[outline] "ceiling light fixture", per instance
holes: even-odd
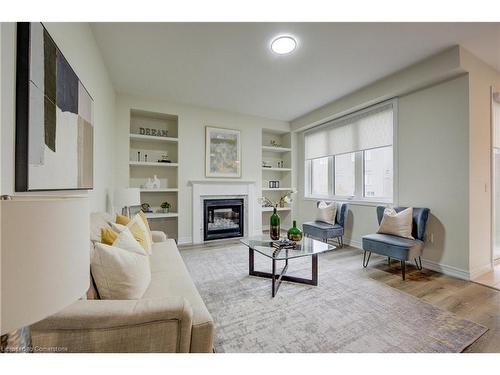
[[[274,39],[273,39],[271,43],[271,50],[277,54],[283,55],[284,54],[288,54],[292,52],[296,49],[297,43],[297,42],[293,37],[289,36],[279,36]]]

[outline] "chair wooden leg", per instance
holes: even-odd
[[[401,265],[402,279],[405,280],[406,262],[403,260],[401,260]]]

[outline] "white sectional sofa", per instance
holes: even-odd
[[[141,300],[100,300],[93,291],[87,294],[89,299],[81,299],[62,311],[31,326],[32,344],[41,351],[100,352],[213,352],[214,323],[187,270],[174,240],[166,238],[164,232],[153,232],[153,252],[150,259],[151,269],[151,282]],[[91,214],[91,239],[99,240],[101,226],[112,218],[104,214]]]

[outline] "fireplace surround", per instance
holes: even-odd
[[[260,234],[262,230],[260,206],[256,193],[256,181],[251,180],[229,179],[206,179],[202,180],[191,180],[190,184],[192,188],[192,238],[180,238],[180,243],[191,243],[198,244],[204,242],[204,200],[211,199],[243,199],[244,203],[243,225],[244,229],[244,236],[252,236]]]

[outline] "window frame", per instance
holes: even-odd
[[[371,111],[388,104],[392,104],[393,110],[393,140],[392,144],[393,160],[393,195],[391,199],[365,197],[365,183],[364,179],[365,173],[364,152],[365,150],[355,151],[355,196],[341,196],[335,194],[335,155],[329,155],[330,172],[328,184],[329,186],[329,196],[321,196],[311,194],[311,175],[310,160],[305,160],[305,147],[303,147],[302,154],[304,162],[304,181],[303,200],[331,200],[346,201],[353,204],[374,206],[382,204],[390,204],[397,205],[399,199],[398,186],[398,141],[398,99],[394,98],[375,105],[355,110],[333,119],[328,119],[328,122],[339,120],[365,112]]]

